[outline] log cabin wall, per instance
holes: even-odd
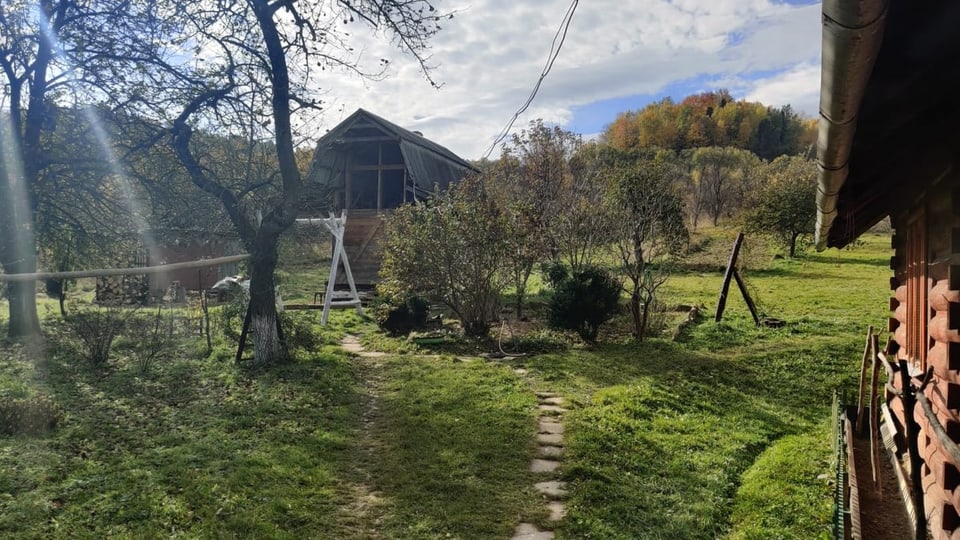
[[[892,243],[895,254],[890,264],[895,274],[890,283],[895,296],[891,301],[892,316],[888,325],[895,341],[891,360],[906,360],[914,374],[923,373],[928,367],[933,370],[932,378],[924,392],[938,420],[952,440],[960,442],[960,279],[960,187],[960,174],[951,173],[922,192],[912,194],[913,204],[890,217],[896,231]],[[921,471],[924,494],[924,508],[931,536],[935,539],[960,539],[960,464],[951,459],[940,443],[922,407],[917,405],[913,416],[920,428],[918,445],[924,464]],[[888,394],[888,401],[902,428],[905,422],[902,402]],[[894,386],[902,391],[900,377],[895,377]]]

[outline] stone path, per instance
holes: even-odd
[[[544,479],[533,486],[545,499],[549,514],[548,521],[552,524],[559,522],[567,514],[565,501],[567,494],[566,483],[556,479],[563,452],[563,441],[564,427],[562,415],[567,412],[565,399],[552,392],[537,392],[539,413],[537,439],[538,443],[537,456],[531,461],[530,471],[538,475],[542,475]],[[549,540],[555,537],[551,530],[540,530],[536,525],[529,523],[519,523],[511,540]],[[516,372],[520,375],[525,375],[527,371],[517,368]]]
[[[552,392],[537,392],[539,414],[537,436],[537,455],[531,462],[529,470],[544,479],[534,484],[535,489],[543,496],[546,506],[549,511],[548,522],[555,525],[566,516],[566,483],[557,479],[563,454],[563,437],[564,431],[563,414],[567,412],[565,399]],[[540,530],[534,523],[519,523],[510,540],[550,540],[555,538],[553,530]],[[365,351],[358,336],[348,334],[340,341],[343,349],[364,358],[377,358],[386,356],[385,352]],[[364,428],[368,428],[378,412],[376,401],[377,391],[373,391],[363,415]],[[363,485],[358,491],[361,499],[378,501],[380,494],[371,491]],[[529,373],[524,368],[514,368],[515,373],[523,378]],[[380,366],[374,365],[367,368],[375,368]]]
[[[360,338],[354,335],[346,334],[341,340],[340,344],[345,351],[350,352],[362,357],[373,358],[386,356],[386,353],[365,350],[360,342]]]

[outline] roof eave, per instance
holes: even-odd
[[[817,158],[819,171],[817,195],[817,214],[815,234],[816,250],[825,249],[831,227],[838,214],[837,207],[840,190],[847,178],[849,159],[856,127],[857,114],[882,41],[887,4],[882,0],[823,0],[823,24],[820,111]]]

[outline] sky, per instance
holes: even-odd
[[[580,0],[558,58],[528,110],[514,123],[515,132],[537,118],[592,139],[622,112],[637,109],[668,96],[676,100],[692,94],[726,87],[735,97],[775,106],[790,104],[800,113],[815,118],[819,99],[821,16],[820,2],[755,0]],[[436,90],[427,82],[416,63],[381,36],[351,26],[353,43],[368,61],[385,57],[391,61],[381,80],[365,80],[344,75],[331,76],[323,90],[329,107],[321,122],[319,137],[358,108],[364,108],[406,128],[415,130],[469,160],[482,157],[532,90],[547,59],[551,43],[571,0],[440,0],[436,4],[440,12],[455,12],[430,43],[431,76],[443,86]]]

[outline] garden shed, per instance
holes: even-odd
[[[892,240],[890,317],[888,328],[893,339],[884,358],[892,385],[882,395],[896,432],[894,437],[906,477],[913,480],[907,494],[934,539],[960,538],[960,434],[960,190],[960,109],[955,94],[960,82],[960,3],[943,0],[916,2],[908,0],[823,1],[823,41],[818,161],[821,168],[817,196],[817,247],[844,247],[888,215],[895,232]],[[912,442],[919,460],[906,460],[905,453]],[[916,406],[911,407],[903,394],[915,395]],[[884,510],[867,508],[861,514]]]
[[[119,266],[143,267],[165,265],[235,255],[243,252],[241,243],[234,234],[213,231],[192,229],[153,229],[143,235],[152,240],[148,243],[142,242],[127,260],[116,261]],[[238,273],[238,263],[200,268],[178,269],[147,275],[116,276],[97,278],[96,297],[98,302],[113,301],[121,297],[144,304],[161,299],[172,289],[180,289],[188,291],[199,291],[209,289],[220,279]]]
[[[319,139],[307,178],[308,186],[326,194],[330,209],[339,214],[342,209],[348,211],[343,243],[358,285],[371,285],[376,282],[380,261],[377,239],[382,229],[383,216],[403,204],[421,200],[476,171],[472,165],[446,148],[428,139],[418,132],[408,130],[363,109],[359,109]]]

